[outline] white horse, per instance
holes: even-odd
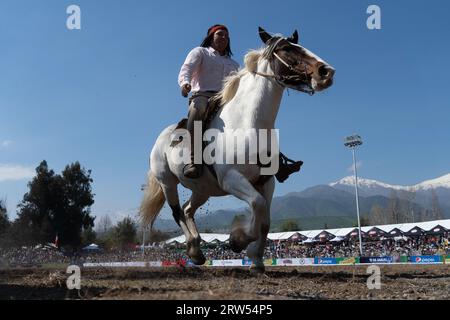
[[[159,135],[150,155],[150,169],[148,173],[148,183],[141,206],[140,212],[143,222],[152,225],[166,200],[173,211],[173,216],[182,229],[186,237],[187,253],[195,264],[202,265],[206,261],[200,248],[200,237],[194,219],[195,211],[212,196],[221,196],[232,195],[248,203],[251,210],[251,218],[247,225],[238,225],[233,228],[230,237],[230,245],[235,253],[247,248],[247,255],[252,261],[251,271],[264,272],[263,256],[270,225],[270,208],[274,190],[274,178],[261,179],[261,167],[256,163],[234,164],[213,164],[217,178],[208,170],[203,170],[202,176],[197,179],[190,179],[183,176],[183,164],[176,158],[182,145],[171,146],[173,130],[177,128],[175,124],[168,127]],[[245,57],[245,67],[237,73],[226,79],[223,90],[218,94],[221,101],[221,108],[207,126],[223,132],[227,129],[273,129],[284,89],[288,88],[312,94],[330,87],[333,81],[334,69],[316,55],[298,44],[298,34],[296,30],[290,38],[276,35],[272,36],[259,27],[259,34],[266,47],[259,50],[252,50]],[[179,183],[192,191],[191,198],[180,208],[177,186]],[[249,146],[259,143],[250,139],[243,152],[250,152]],[[240,156],[243,150],[233,149],[234,153],[231,158]],[[270,145],[266,151],[270,152]]]

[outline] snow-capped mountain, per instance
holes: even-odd
[[[440,188],[449,188],[450,190],[450,173],[435,179],[425,181],[414,186],[413,185],[414,190],[426,190]]]
[[[415,191],[424,190],[428,190],[440,188],[446,188],[450,189],[450,174],[447,174],[438,178],[424,181],[415,185],[410,186],[406,186],[389,184],[375,180],[360,178],[358,178],[358,187],[371,189],[382,188],[411,192]],[[338,187],[344,185],[354,187],[355,180],[354,176],[348,176],[338,181],[328,185],[334,187]]]
[[[434,179],[424,181],[414,185],[406,186],[386,183],[370,179],[358,178],[358,191],[361,196],[368,196],[381,195],[389,198],[394,192],[399,198],[409,198],[420,204],[428,206],[431,202],[432,192],[433,189],[439,199],[440,203],[446,206],[450,206],[450,174],[447,174]],[[341,190],[354,193],[354,176],[348,176],[338,181],[329,184],[330,187]]]

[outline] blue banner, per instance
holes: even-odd
[[[382,257],[360,257],[360,263],[393,263],[393,257],[389,256],[386,256]]]
[[[247,259],[243,259],[242,261],[242,265],[245,266],[251,266],[252,264],[252,260]]]
[[[325,257],[323,258],[314,258],[314,264],[325,265],[333,265],[337,264],[337,262],[336,258],[333,258]]]
[[[408,257],[408,262],[420,264],[421,263],[441,263],[440,256],[410,256],[412,257]]]

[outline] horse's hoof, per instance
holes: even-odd
[[[245,248],[242,244],[242,243],[238,241],[233,238],[230,238],[229,243],[231,250],[236,253],[241,253]]]
[[[202,255],[199,257],[191,257],[191,261],[196,265],[204,265],[206,261],[206,258]]]
[[[192,252],[191,255],[189,251],[187,252],[189,257],[190,257],[191,261],[196,265],[201,265],[205,264],[206,260],[206,259],[201,250],[191,250],[195,252]]]
[[[254,239],[250,238],[242,229],[236,229],[234,230],[233,230],[230,236],[229,242],[230,248],[231,248],[233,252],[238,253],[242,252],[245,248],[246,249],[249,244],[250,243],[256,239]]]
[[[253,264],[250,267],[250,273],[253,275],[260,275],[265,273],[265,267],[264,265],[260,266]]]

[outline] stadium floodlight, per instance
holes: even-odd
[[[345,138],[344,146],[345,144],[345,146],[350,148],[354,148],[360,145],[362,145],[362,140],[360,136],[358,135],[353,135]]]
[[[362,244],[361,230],[360,215],[359,208],[358,185],[357,168],[356,164],[356,160],[355,149],[363,143],[361,138],[360,136],[355,134],[356,135],[349,136],[345,138],[345,140],[344,145],[352,150],[355,181],[355,195],[356,199],[357,215],[358,224],[359,242],[360,254],[362,257],[363,253]]]

